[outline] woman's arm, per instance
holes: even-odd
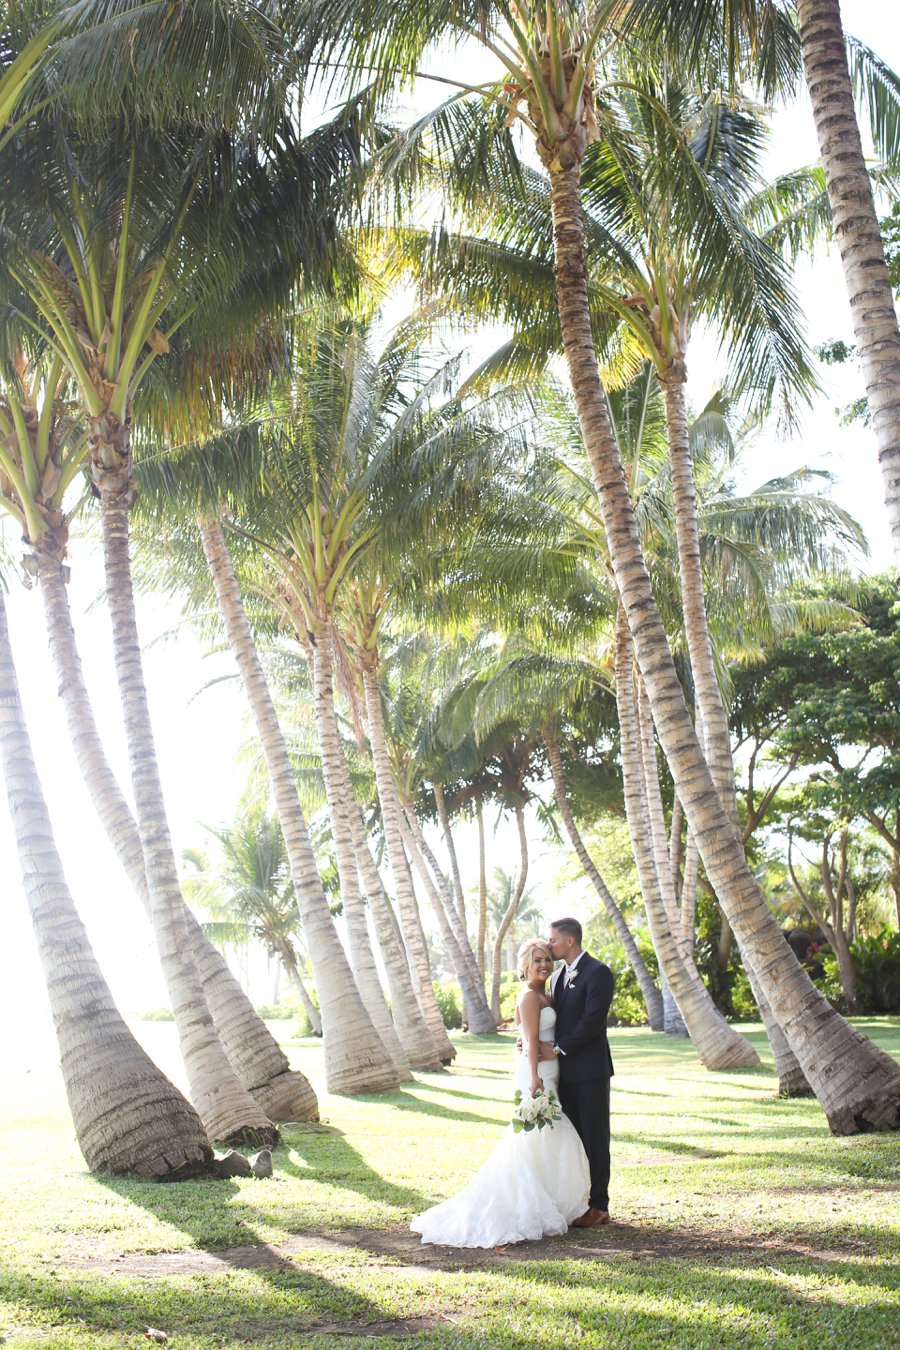
[[[538,1073],[539,1029],[541,1002],[537,993],[528,990],[520,999],[518,1005],[519,1019],[532,1080],[531,1085],[532,1093],[543,1091],[543,1084]]]

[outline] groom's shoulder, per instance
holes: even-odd
[[[609,966],[588,952],[584,952],[587,959],[589,970],[596,975],[608,976],[610,978],[614,978],[613,972]]]

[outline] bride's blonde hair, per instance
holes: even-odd
[[[553,960],[552,953],[546,941],[538,938],[529,938],[524,941],[518,949],[517,958],[517,972],[519,980],[527,980],[536,952],[540,951],[545,953]]]

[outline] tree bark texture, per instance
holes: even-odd
[[[722,808],[684,700],[642,554],[636,522],[601,383],[591,330],[579,164],[551,171],[556,287],[564,350],[580,424],[598,498],[613,569],[648,692],[659,737],[708,876],[768,1001],[836,1134],[897,1128],[900,1124],[900,1067],[834,1012],[792,956],[731,831],[722,827]]]
[[[477,947],[476,956],[483,981],[486,974],[487,901],[486,852],[483,802],[479,796],[476,803],[476,813],[479,847],[479,881]],[[900,882],[898,884],[898,915],[900,915]]]
[[[467,920],[464,895],[457,853],[443,786],[436,781],[433,786],[437,810],[450,862],[457,911],[464,931],[467,927]]]
[[[672,905],[664,902],[663,887],[671,882],[668,859],[658,860],[655,850],[647,788],[650,766],[645,767],[634,685],[631,637],[625,614],[620,605],[616,627],[615,676],[626,811],[648,922],[662,973],[702,1063],[709,1069],[746,1067],[759,1062],[755,1050],[721,1018],[692,961],[685,960],[679,934],[673,933],[669,916]],[[655,756],[651,771],[656,772]],[[660,878],[660,866],[666,875]]]
[[[662,1031],[664,1027],[662,998],[644,962],[636,943],[620,910],[589,853],[576,824],[568,797],[562,756],[558,740],[552,732],[545,729],[543,737],[547,752],[560,814],[574,850],[584,871],[594,888],[610,919],[636,977],[644,999],[650,1027],[654,1031]]]
[[[349,818],[349,803],[342,798],[342,786],[338,762],[342,755],[334,698],[331,651],[332,635],[330,617],[322,616],[312,643],[312,680],[315,717],[327,800],[352,966],[358,988],[378,1034],[402,1081],[411,1077],[411,1068],[386,1004],[371,947],[365,910],[360,889]]]
[[[73,902],[57,850],[24,719],[10,643],[5,604],[0,589],[0,749],[9,809],[22,869],[24,887],[44,973],[60,1054],[61,1068],[79,1145],[90,1170],[133,1174],[145,1178],[192,1177],[204,1171],[213,1154],[198,1113],[159,1070],[131,1034],[114,1003]]]
[[[519,840],[519,852],[520,858],[519,869],[511,898],[506,910],[501,919],[495,939],[492,955],[491,1012],[496,1020],[500,1021],[500,994],[502,954],[503,942],[507,931],[515,919],[526,883],[529,864],[527,838],[523,806],[517,804],[515,811]]]
[[[220,521],[207,518],[201,524],[201,536],[225,628],[251,707],[273,789],[297,900],[304,940],[314,970],[322,1020],[326,1079],[330,1091],[337,1094],[369,1093],[394,1090],[399,1084],[397,1073],[364,1006],[339,939],[320,880],[282,731],[253,639]]]
[[[60,568],[53,560],[40,559],[39,576],[48,640],[69,733],[77,762],[98,817],[141,904],[152,921],[139,832],[129,806],[110,767],[98,731],[83,674],[65,584]],[[318,1103],[312,1086],[300,1071],[291,1069],[287,1057],[260,1018],[221,955],[204,932],[187,905],[184,920],[188,944],[228,1061],[269,1118],[273,1120],[318,1120]]]
[[[210,1138],[228,1143],[255,1145],[277,1141],[278,1132],[231,1068],[216,1030],[188,944],[184,919],[185,907],[181,893],[160,782],[135,615],[129,551],[129,514],[130,488],[126,477],[111,473],[101,478],[100,489],[105,577],[112,627],[115,664],[132,775],[132,784],[154,932],[178,1030],[180,1044],[194,1102]]]
[[[839,0],[796,0],[803,65],[823,164],[833,223],[847,286],[856,341],[864,377],[881,467],[895,562],[900,562],[900,332],[879,224],[859,131],[846,53]]]
[[[446,949],[455,970],[462,994],[468,1020],[468,1030],[474,1034],[494,1034],[497,1029],[496,1021],[488,1006],[475,959],[458,919],[453,900],[425,838],[411,802],[406,802],[401,816],[401,831],[411,864],[420,877],[431,902]]]
[[[455,1050],[447,1035],[434,995],[431,970],[424,933],[404,851],[401,824],[401,805],[390,762],[379,683],[373,659],[362,659],[362,670],[369,736],[388,858],[394,881],[394,892],[399,908],[401,925],[421,999],[420,1006],[441,1061],[447,1064],[455,1055]]]
[[[413,1069],[432,1071],[440,1069],[442,1061],[430,1034],[420,1003],[404,945],[402,933],[374,860],[359,806],[354,796],[349,770],[342,750],[342,775],[351,805],[349,819],[360,883],[368,901],[373,918],[390,990],[393,1019],[405,1051]],[[433,988],[429,985],[435,1006]]]

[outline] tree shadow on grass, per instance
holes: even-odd
[[[438,1083],[430,1083],[416,1080],[416,1091],[422,1091],[438,1093],[444,1096],[480,1102],[491,1101],[496,1101],[497,1097],[493,1093],[493,1088],[482,1094],[455,1088],[451,1085]],[[511,1083],[513,1078],[509,1075]]]
[[[303,1159],[304,1165],[299,1166],[291,1161],[285,1148],[274,1154],[277,1171],[299,1178],[338,1188],[356,1191],[366,1198],[379,1200],[401,1209],[422,1209],[432,1202],[420,1192],[385,1179],[367,1164],[360,1153],[348,1144],[342,1131],[334,1128],[314,1133],[283,1131],[283,1143]],[[405,1094],[391,1094],[391,1104],[402,1105],[394,1099]]]
[[[402,1090],[395,1093],[387,1094],[378,1100],[384,1103],[403,1111],[423,1114],[443,1119],[475,1124],[485,1124],[497,1127],[499,1123],[495,1118],[466,1111],[459,1110],[426,1100],[422,1100]]]
[[[122,1344],[122,1334],[138,1335],[150,1326],[166,1330],[173,1340],[178,1333],[213,1337],[216,1345],[246,1344],[278,1333],[279,1344],[305,1346],[307,1336],[319,1330],[342,1336],[386,1320],[384,1310],[367,1297],[287,1261],[281,1268],[245,1271],[242,1279],[232,1270],[224,1277],[124,1279],[98,1274],[96,1270],[74,1274],[52,1272],[0,1273],[0,1290],[8,1304],[18,1305],[47,1325],[89,1333],[88,1345],[105,1343],[105,1336],[115,1337],[114,1344]]]

